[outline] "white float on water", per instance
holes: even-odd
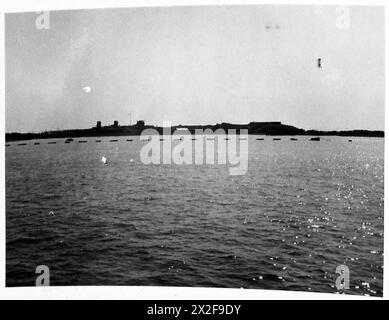
[[[108,164],[107,159],[104,155],[102,158],[102,162],[106,165]]]

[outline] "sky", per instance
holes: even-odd
[[[123,125],[144,119],[147,124],[159,125],[168,120],[174,125],[181,124],[247,123],[253,121],[278,121],[306,129],[333,130],[359,129],[384,130],[385,84],[384,9],[380,7],[349,7],[345,10],[334,6],[262,6],[224,6],[140,8],[55,11],[50,12],[49,29],[37,29],[36,23],[39,13],[8,13],[5,18],[6,84],[6,132],[38,132],[49,130],[93,127],[100,120],[104,126],[116,120]],[[318,68],[319,57],[322,65]]]

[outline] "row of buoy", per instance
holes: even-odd
[[[29,144],[25,143],[18,143],[17,146],[26,146]],[[84,140],[79,140],[78,143],[87,143],[90,141]],[[55,141],[51,141],[46,144],[54,145],[52,144],[57,144],[57,142]],[[72,139],[70,140],[66,140],[65,143],[68,144],[72,142],[74,140]],[[42,143],[38,142],[34,142],[33,146],[34,145],[39,145]],[[114,139],[116,140],[109,140],[109,142],[118,142],[118,140]],[[9,147],[13,144],[6,143],[8,144],[5,144],[6,147]],[[100,143],[103,141],[101,140],[95,140],[96,143]],[[134,139],[128,139],[125,141],[130,142],[134,141],[132,140]]]
[[[214,141],[217,139],[215,138],[206,138],[206,140],[210,141]],[[178,138],[180,139],[175,139],[172,141],[183,141],[183,138]],[[144,139],[140,141],[151,141],[150,137],[149,139]],[[249,140],[246,138],[241,138],[238,140]],[[165,141],[165,139],[163,138],[158,139],[161,141]],[[195,141],[199,139],[193,138],[190,140]],[[223,140],[231,140],[230,138],[226,138]]]
[[[320,137],[317,137],[309,139],[309,141],[321,141]],[[283,139],[280,138],[273,138],[273,141],[279,141]],[[263,138],[258,138],[255,140],[260,141],[266,140]],[[290,138],[291,141],[298,141],[298,139],[296,138]],[[348,142],[352,142],[351,138],[350,140],[349,138]]]
[[[309,139],[309,141],[320,141],[320,137],[317,137]],[[78,143],[88,143],[88,141],[86,140],[79,140]],[[16,145],[21,146],[25,146],[28,144],[26,143],[19,143]],[[69,143],[73,141],[73,139],[67,139],[64,143]],[[283,140],[280,138],[273,138],[273,141],[278,141]],[[256,141],[261,141],[266,140],[263,138],[257,138]],[[109,140],[109,142],[118,142],[117,138],[112,140]],[[214,138],[207,138],[206,140],[214,141],[216,139]],[[298,139],[296,138],[290,138],[291,141],[298,141]],[[57,144],[57,142],[56,142],[50,141],[52,142],[48,142],[48,144]],[[38,142],[34,142],[34,145],[39,145],[42,143]],[[131,142],[134,140],[132,139],[126,139],[127,142]],[[101,140],[95,140],[96,143],[100,143],[103,141]],[[184,139],[180,138],[173,141],[181,141]],[[146,139],[144,140],[140,140],[143,141],[151,141],[151,139]],[[10,144],[6,144],[5,147],[9,147],[12,145]],[[247,138],[241,138],[238,140],[247,140]],[[160,141],[164,141],[165,139],[160,137]],[[192,138],[192,141],[197,140],[196,138]],[[225,140],[230,140],[230,138],[225,138]],[[348,142],[352,142],[351,138],[350,140],[349,138]]]

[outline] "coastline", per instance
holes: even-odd
[[[236,130],[236,134],[240,134],[239,130],[247,130],[249,135],[278,136],[332,136],[355,137],[367,137],[384,138],[384,131],[374,130],[351,130],[331,131],[309,130],[302,129],[289,125],[282,124],[281,122],[250,122],[248,125],[223,123],[212,125],[187,125],[171,126],[172,133],[179,129],[185,128],[193,135],[198,130],[210,130],[214,131],[221,129],[227,132],[230,130]],[[132,126],[115,126],[95,127],[87,129],[74,129],[66,130],[46,131],[38,133],[24,133],[14,132],[5,134],[5,142],[41,139],[78,138],[93,137],[122,136],[140,136],[144,129],[154,129],[162,136],[164,128],[150,125],[145,126],[143,122],[137,124]]]

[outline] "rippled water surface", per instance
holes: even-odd
[[[118,285],[189,286],[274,289],[335,292],[336,266],[343,264],[350,268],[350,294],[382,295],[383,281],[384,151],[384,139],[362,138],[326,137],[319,142],[310,142],[308,137],[299,137],[297,142],[283,136],[280,142],[266,136],[263,142],[249,136],[249,165],[247,175],[230,176],[226,165],[144,165],[140,160],[140,148],[146,144],[135,137],[98,138],[103,142],[95,143],[96,138],[77,139],[72,143],[64,145],[64,140],[53,140],[57,144],[49,144],[47,140],[25,142],[25,147],[13,142],[6,150],[6,280],[8,286],[35,286],[35,267],[46,264],[50,269],[51,285]],[[101,160],[104,154],[110,164],[105,167]],[[85,139],[89,143],[76,143]]]

